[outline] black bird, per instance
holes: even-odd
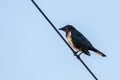
[[[84,35],[77,30],[71,25],[67,25],[63,27],[58,30],[64,30],[62,31],[66,32],[66,36],[67,40],[70,45],[76,52],[76,53],[80,51],[81,51],[87,55],[90,56],[89,50],[93,51],[100,55],[104,57],[106,57],[106,55],[100,51],[98,50],[94,47],[93,46]]]

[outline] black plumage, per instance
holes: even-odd
[[[62,31],[66,32],[66,37],[68,42],[73,49],[77,51],[75,52],[81,51],[87,55],[90,56],[89,50],[93,51],[102,56],[104,57],[107,56],[95,48],[93,46],[89,41],[82,33],[77,30],[71,25],[67,25],[63,27],[58,30],[64,30]]]

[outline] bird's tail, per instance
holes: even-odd
[[[106,57],[106,55],[100,51],[96,49],[92,50],[103,57]]]

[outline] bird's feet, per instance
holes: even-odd
[[[74,52],[74,56],[79,56],[77,55],[78,51],[76,52],[75,52],[74,50],[73,54]]]
[[[76,58],[80,59],[80,55],[84,52],[82,52],[78,54],[79,51],[75,52],[74,51],[74,56],[76,56]]]
[[[78,54],[79,56],[84,52],[82,52]]]
[[[75,52],[74,51],[74,56],[78,57],[79,56],[83,53],[84,52],[82,52],[78,54],[79,51]]]

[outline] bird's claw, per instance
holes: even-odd
[[[74,52],[74,56],[78,56],[77,53],[79,52]]]
[[[82,52],[78,54],[77,54],[79,51],[75,52],[74,51],[74,56],[79,56],[84,52]]]
[[[82,52],[78,54],[77,54],[79,51],[75,52],[74,51],[74,56],[76,56],[76,58],[80,59],[80,54],[81,56]]]
[[[77,55],[76,58],[80,59],[80,57],[81,56]]]
[[[79,56],[84,52],[82,52],[78,54]]]

